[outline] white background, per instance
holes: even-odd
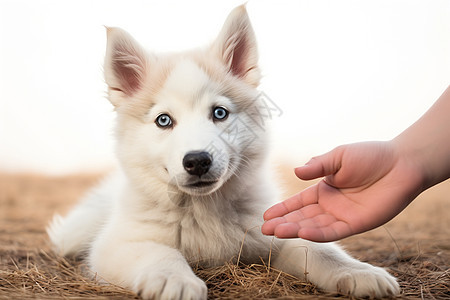
[[[283,111],[283,115],[274,121],[273,139],[276,152],[295,166],[305,162],[309,157],[327,151],[340,144],[359,141],[391,139],[423,114],[450,83],[450,1],[391,1],[272,1],[250,0],[247,7],[259,43],[260,63],[264,77],[261,88]],[[243,1],[0,1],[0,171],[22,172],[26,171],[55,174],[94,170],[107,167],[113,162],[112,126],[114,115],[111,104],[106,100],[102,69],[105,41],[104,25],[123,27],[147,48],[157,51],[177,51],[208,44],[214,39],[229,12]]]

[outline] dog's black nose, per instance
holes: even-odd
[[[185,169],[189,174],[194,175],[200,176],[207,173],[211,165],[213,160],[212,156],[208,152],[202,151],[194,151],[186,154],[183,160],[183,165]]]

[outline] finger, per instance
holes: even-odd
[[[323,214],[323,210],[316,205],[310,205],[299,210],[295,210],[287,214],[282,217],[276,217],[272,219],[266,221],[262,226],[261,230],[263,234],[268,235],[274,235],[276,230],[282,230],[278,233],[284,238],[290,236],[295,232],[297,232],[299,228],[298,226],[293,229],[294,227],[291,225],[283,227],[284,225],[280,227],[281,229],[275,229],[283,224],[290,223],[309,226],[313,226],[310,224],[306,225],[305,221],[313,222],[311,218],[321,214]],[[322,226],[327,225],[323,219],[322,223],[320,218],[316,220],[321,223],[314,226]],[[305,218],[302,212],[305,208],[308,218]],[[328,215],[323,215],[326,217],[332,217]],[[328,222],[329,223],[336,220],[333,218],[333,220]],[[284,233],[288,230],[289,233]],[[290,228],[288,229],[283,229],[284,228]],[[309,207],[314,206],[311,208]]]
[[[274,235],[278,238],[297,238],[300,227],[297,223],[284,223],[277,226],[274,231]]]
[[[331,151],[322,155],[313,158],[303,166],[296,168],[295,171],[296,176],[304,180],[309,180],[330,175],[334,174],[340,169],[340,165],[342,156],[342,148],[338,147]]]
[[[301,237],[298,235],[301,229],[308,228],[324,228],[332,224],[337,221],[333,216],[325,214],[320,214],[312,218],[301,218],[303,217],[299,211],[295,211],[285,217],[276,219],[284,219],[280,222],[274,222],[275,226],[272,230],[274,235],[279,238],[286,238]]]
[[[274,235],[274,232],[275,228],[281,224],[286,223],[286,220],[282,217],[278,217],[265,222],[262,226],[261,228],[261,232],[265,235]]]
[[[313,205],[307,207],[300,210],[295,211],[288,214],[283,217],[283,222],[278,222],[277,227],[281,224],[296,224],[297,232],[301,229],[306,228],[324,228],[331,225],[337,221],[335,217],[331,215],[324,213],[322,209],[317,205]],[[277,228],[275,228],[274,232],[277,232]],[[292,225],[290,228],[294,228]],[[287,227],[286,225],[283,226]],[[302,213],[305,212],[305,214]],[[291,234],[291,232],[288,233]]]
[[[308,188],[298,194],[294,195],[280,203],[276,204],[270,208],[264,213],[263,217],[266,221],[274,218],[283,216],[291,212],[302,208],[308,205],[317,203],[318,200],[317,195],[318,195],[317,191],[318,185],[316,184]]]
[[[296,235],[300,238],[305,239],[316,242],[329,242],[336,241],[349,236],[353,234],[348,224],[344,222],[338,221],[324,227],[307,227],[309,226],[301,227],[299,225],[299,229]]]
[[[283,216],[287,223],[288,222],[301,222],[307,219],[311,219],[315,218],[314,220],[318,222],[322,220],[321,219],[316,217],[323,215],[324,216],[330,216],[331,218],[331,215],[325,214],[324,210],[317,204],[312,204],[291,212]],[[317,225],[319,226],[323,226],[325,225],[321,223]]]
[[[265,211],[264,216],[263,214],[263,219],[266,221],[283,216],[289,212],[287,208],[284,203],[285,202],[281,202],[274,205]]]
[[[279,238],[293,238],[297,237],[317,242],[329,242],[338,240],[354,234],[349,225],[344,222],[336,220],[333,216],[326,214],[320,214],[312,218],[307,218],[297,222],[293,222],[281,223],[274,228],[273,229],[273,235]]]

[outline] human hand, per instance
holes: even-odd
[[[359,143],[341,146],[323,155],[311,159],[305,166],[295,169],[296,174],[300,179],[308,180],[325,176],[323,180],[286,200],[269,208],[264,215],[265,222],[262,227],[262,233],[268,235],[274,235],[280,238],[293,238],[298,237],[318,242],[327,242],[336,240],[372,229],[385,223],[402,211],[422,190],[422,175],[414,161],[400,154],[395,147],[395,142],[371,142]]]

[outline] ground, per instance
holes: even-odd
[[[102,285],[84,276],[86,267],[82,262],[58,257],[51,250],[44,228],[55,213],[65,214],[81,195],[101,178],[101,174],[81,174],[59,177],[23,174],[0,174],[0,299],[14,299],[33,298],[42,299],[73,298],[108,299],[140,299],[136,294],[116,286]],[[341,243],[350,253],[359,259],[385,268],[398,278],[402,291],[398,299],[450,299],[450,180],[425,192],[395,219],[382,227],[367,233],[345,239]],[[196,273],[207,282],[209,290],[208,298],[282,298],[333,299],[341,296],[322,293],[312,285],[271,268],[263,263],[255,265],[237,265],[230,260],[220,267],[209,269],[196,269]],[[281,168],[279,174],[285,188],[285,196],[305,188],[309,183],[302,182],[295,178],[290,168]]]

